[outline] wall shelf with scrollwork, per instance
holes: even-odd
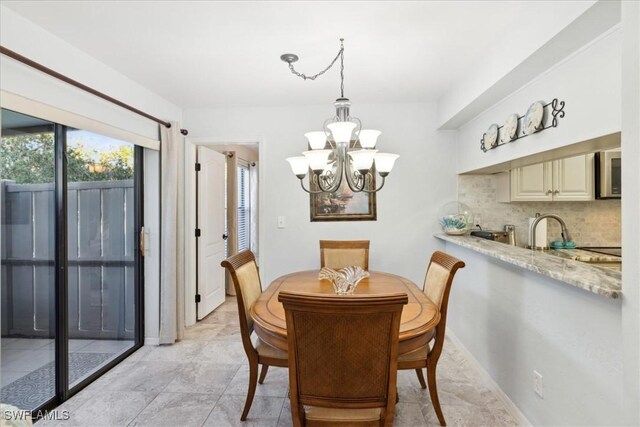
[[[536,103],[531,106],[528,113],[524,115],[518,115],[516,121],[514,113],[513,116],[515,122],[511,128],[514,133],[511,137],[504,137],[503,132],[506,132],[505,125],[501,126],[493,125],[484,133],[480,142],[480,147],[482,151],[486,153],[488,151],[537,133],[550,128],[557,127],[559,119],[564,117],[564,113],[565,102],[555,98],[550,102],[543,105],[539,103],[537,108],[542,108],[541,116],[538,124],[531,121],[536,118],[529,113]],[[551,119],[550,123],[544,124],[549,121],[549,116]],[[528,119],[529,123],[525,123]]]

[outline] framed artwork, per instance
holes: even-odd
[[[364,192],[354,193],[350,190],[345,179],[344,179],[339,189],[333,193],[310,194],[310,216],[311,222],[330,221],[375,221],[377,218],[376,201],[376,193],[368,193]],[[375,189],[375,178],[369,187]],[[317,186],[311,183],[311,190],[317,190]]]

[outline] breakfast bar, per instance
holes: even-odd
[[[593,266],[580,261],[575,258],[580,256],[585,257],[584,251],[580,251],[574,259],[565,253],[560,255],[512,246],[493,241],[470,236],[456,236],[442,233],[434,236],[438,239],[461,246],[519,267],[523,269],[532,271],[586,291],[613,299],[621,298],[622,282],[622,272]]]

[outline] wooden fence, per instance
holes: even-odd
[[[121,339],[134,337],[135,322],[134,289],[135,285],[134,244],[134,189],[132,180],[118,181],[68,183],[68,286],[69,338]],[[53,184],[15,184],[5,181],[0,183],[0,206],[2,217],[1,277],[2,281],[2,336],[41,337],[54,337],[54,264],[55,244]]]

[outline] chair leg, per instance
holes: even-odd
[[[438,396],[436,381],[436,363],[432,362],[427,364],[427,377],[429,388],[430,397],[435,411],[441,426],[446,426],[446,422],[443,414],[441,408]]]
[[[415,369],[416,373],[422,389],[426,389],[427,387],[427,385],[424,378],[423,373],[421,368],[417,368],[419,369]]]
[[[258,362],[252,363],[250,360],[249,366],[250,370],[249,377],[249,386],[246,400],[243,412],[241,416],[241,421],[245,421],[251,406],[254,396],[257,384],[258,372]]]
[[[258,381],[259,384],[263,384],[265,377],[266,377],[269,366],[270,365],[263,364],[262,366],[260,375]]]

